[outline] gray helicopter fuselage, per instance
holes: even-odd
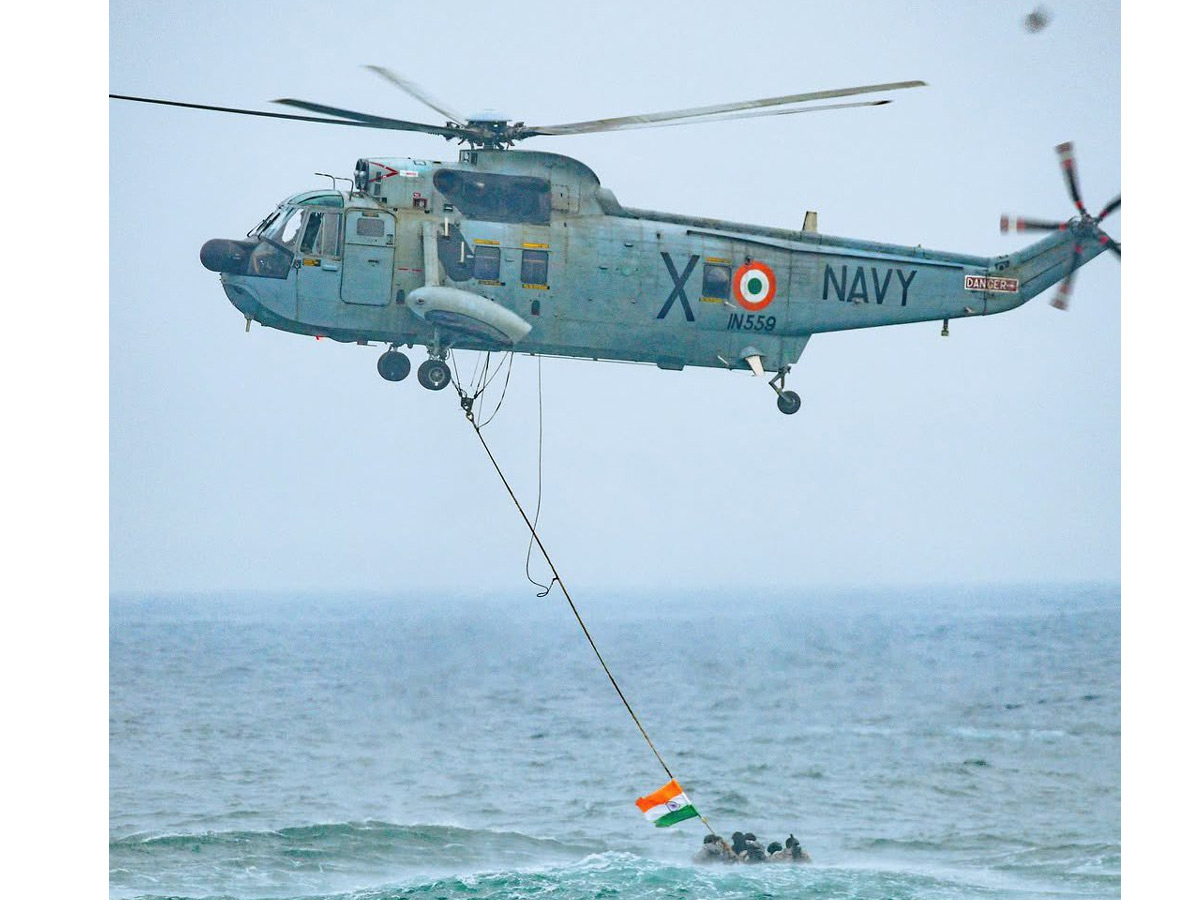
[[[815,230],[815,214],[799,232],[622,207],[586,165],[565,156],[540,152],[470,149],[454,163],[408,158],[359,160],[354,191],[313,191],[290,198],[244,242],[221,242],[204,264],[220,272],[228,298],[250,320],[283,330],[345,341],[429,346],[435,353],[457,348],[653,363],[670,370],[694,365],[746,370],[755,356],[765,370],[781,370],[797,360],[815,333],[992,314],[1016,308],[1065,276],[1076,242],[1068,232],[1056,233],[1012,255],[984,257],[828,236]],[[1085,238],[1081,263],[1103,251],[1099,242]]]

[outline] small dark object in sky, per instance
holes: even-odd
[[[1049,23],[1051,18],[1049,12],[1043,7],[1039,6],[1024,17],[1024,27],[1027,32],[1032,33],[1036,33],[1044,29]]]

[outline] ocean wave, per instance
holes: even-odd
[[[568,842],[511,832],[463,828],[449,825],[402,825],[377,821],[302,825],[265,831],[236,831],[154,835],[138,834],[110,841],[110,855],[128,852],[140,854],[184,850],[191,853],[224,849],[245,853],[277,852],[289,856],[327,856],[331,858],[349,858],[385,855],[389,858],[422,863],[429,861],[431,852],[440,854],[439,859],[453,858],[457,861],[474,854],[541,858],[550,855],[577,857],[581,853],[594,853],[604,848],[596,843]]]
[[[556,900],[594,900],[598,898],[661,898],[698,897],[707,900],[762,900],[784,897],[800,900],[869,897],[921,898],[925,900],[1013,900],[1044,896],[1062,897],[1058,890],[1051,895],[1016,884],[1010,879],[979,879],[968,873],[945,870],[934,873],[866,865],[837,867],[765,865],[753,866],[702,866],[651,859],[624,852],[606,851],[567,863],[470,873],[448,873],[384,879],[375,886],[362,886],[332,891],[306,891],[293,884],[289,892],[258,893],[239,891],[221,896],[294,897],[306,900],[448,900],[455,897],[476,900],[512,900],[516,898],[552,898]],[[138,900],[167,900],[167,896],[152,890]],[[171,900],[204,896],[206,900],[215,900],[214,895],[173,894]]]
[[[438,874],[467,871],[494,871],[567,862],[607,849],[599,842],[563,841],[512,832],[472,829],[441,825],[403,825],[374,821],[293,826],[267,831],[236,831],[128,836],[109,841],[110,885],[116,896],[129,897],[155,893],[170,884],[174,895],[210,896],[214,884],[222,884],[235,896],[278,896],[278,890],[311,894],[335,890],[355,890],[377,885],[404,872]]]
[[[986,833],[978,833],[907,839],[876,838],[859,841],[852,845],[852,853],[865,855],[870,859],[914,857],[929,854],[952,860],[977,870],[1014,873],[1030,876],[1063,874],[1085,876],[1106,883],[1120,877],[1121,851],[1119,844],[1096,842],[1065,842],[1045,845],[1026,840]]]
[[[983,835],[965,836],[958,853],[989,864],[964,867],[902,861],[905,855],[947,854],[945,841],[876,839],[862,842],[856,857],[834,865],[699,866],[684,860],[654,858],[577,841],[560,841],[517,833],[442,826],[365,822],[310,825],[263,831],[130,836],[110,842],[110,893],[114,900],[185,900],[189,898],[303,898],[307,900],[415,900],[468,897],[475,900],[619,898],[703,897],[707,900],[760,900],[771,897],[810,898],[886,896],[936,900],[1043,896],[1027,878],[1042,867],[1076,869],[1076,889],[1090,885],[1111,894],[1108,874],[1113,846],[1097,845],[1045,848],[999,843]]]

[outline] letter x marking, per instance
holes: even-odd
[[[677,297],[680,301],[687,321],[694,322],[694,317],[683,287],[699,259],[699,255],[691,255],[682,275],[678,274],[670,255],[666,251],[661,254],[674,284],[674,288],[656,318],[663,320]]]

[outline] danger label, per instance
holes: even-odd
[[[1019,279],[973,275],[965,275],[965,290],[977,291],[1014,293],[1019,290]]]

